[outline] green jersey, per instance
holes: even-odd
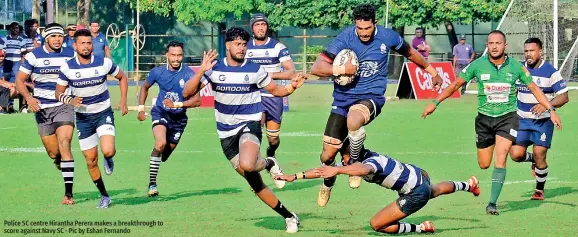
[[[459,76],[467,82],[475,77],[478,81],[478,112],[491,117],[498,117],[517,110],[517,92],[515,84],[519,80],[520,83],[527,85],[532,82],[532,77],[525,67],[519,62],[506,56],[506,59],[502,65],[496,65],[489,61],[489,56],[483,56],[473,62],[463,69]]]

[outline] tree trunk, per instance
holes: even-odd
[[[90,10],[91,0],[79,0],[77,6],[77,17],[78,21],[77,24],[81,24],[87,26],[89,25],[90,17]]]
[[[40,20],[40,14],[41,10],[40,4],[40,0],[33,0],[32,7],[32,18],[35,19]]]

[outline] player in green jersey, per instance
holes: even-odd
[[[551,119],[558,129],[562,129],[562,124],[554,108],[538,86],[532,82],[532,77],[525,67],[519,62],[507,56],[504,52],[507,45],[505,36],[503,32],[496,30],[489,33],[487,44],[489,55],[481,57],[473,62],[460,73],[457,80],[449,86],[435,99],[425,109],[422,115],[423,119],[433,113],[439,104],[462,86],[474,77],[478,79],[478,115],[475,120],[476,141],[478,162],[481,169],[487,169],[490,165],[495,151],[494,172],[493,170],[490,200],[485,212],[494,215],[499,215],[496,205],[497,200],[501,191],[506,174],[506,159],[512,143],[516,141],[519,120],[516,112],[517,108],[516,81],[526,84],[531,92],[537,99],[539,103],[551,113]]]

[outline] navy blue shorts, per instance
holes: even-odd
[[[76,113],[76,119],[79,142],[81,150],[85,151],[97,146],[100,137],[106,135],[115,136],[115,128],[114,117],[112,109],[110,108],[105,110],[97,113]]]
[[[186,127],[188,120],[188,116],[187,118],[186,112],[176,114],[168,112],[165,110],[157,106],[154,106],[151,111],[152,121],[152,127],[159,125],[165,126],[167,130],[166,135],[167,141],[173,144],[178,144],[181,137]]]
[[[332,108],[331,113],[338,114],[347,117],[348,112],[350,107],[356,104],[358,104],[364,101],[371,103],[373,108],[370,108],[371,117],[370,121],[377,117],[381,112],[381,110],[385,103],[385,97],[383,96],[368,95],[352,96],[342,96],[344,95],[338,96],[334,95],[334,100],[332,104]]]
[[[278,124],[281,124],[283,111],[283,97],[268,97],[262,96],[261,98],[265,116],[265,121],[272,121]]]
[[[402,212],[409,216],[410,215],[418,211],[424,207],[428,203],[432,196],[432,192],[431,188],[430,179],[428,175],[424,174],[426,172],[422,170],[422,184],[416,187],[411,191],[407,194],[400,194],[398,199],[396,201],[397,206],[399,207]]]
[[[527,147],[531,145],[536,145],[548,148],[552,147],[551,146],[554,129],[554,125],[552,121],[548,118],[538,119],[532,119],[520,118],[519,123],[519,127],[517,135],[516,144]]]

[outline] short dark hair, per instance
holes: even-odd
[[[489,35],[494,34],[499,34],[503,36],[505,43],[506,41],[506,36],[502,31],[498,30],[494,30],[490,32]]]
[[[18,22],[13,22],[8,26],[11,28],[15,26],[19,26]]]
[[[77,39],[77,38],[81,36],[83,36],[92,37],[91,32],[89,30],[85,29],[80,29],[82,30],[77,30],[74,35],[75,43]]]
[[[34,24],[38,24],[39,23],[37,19],[27,19],[24,24],[26,27],[30,27],[34,25]]]
[[[89,24],[90,25],[94,23],[101,25],[100,24],[98,20],[91,20]]]
[[[424,28],[422,27],[416,27],[415,31],[420,30],[423,32],[424,30]]]
[[[374,6],[370,4],[360,4],[355,7],[353,11],[353,17],[354,21],[357,20],[361,20],[370,21],[375,23],[376,21],[376,10]]]
[[[249,33],[245,30],[241,28],[237,27],[232,27],[226,31],[225,38],[225,42],[230,42],[239,39],[246,41],[249,41],[250,37]]]
[[[184,44],[182,42],[176,41],[170,41],[167,46],[166,49],[167,47],[167,53],[169,49],[169,48],[174,47],[180,47],[183,51],[184,49]]]
[[[542,49],[543,45],[542,41],[538,38],[533,37],[529,38],[524,42],[524,44],[528,44],[533,43],[537,44],[540,49]]]

